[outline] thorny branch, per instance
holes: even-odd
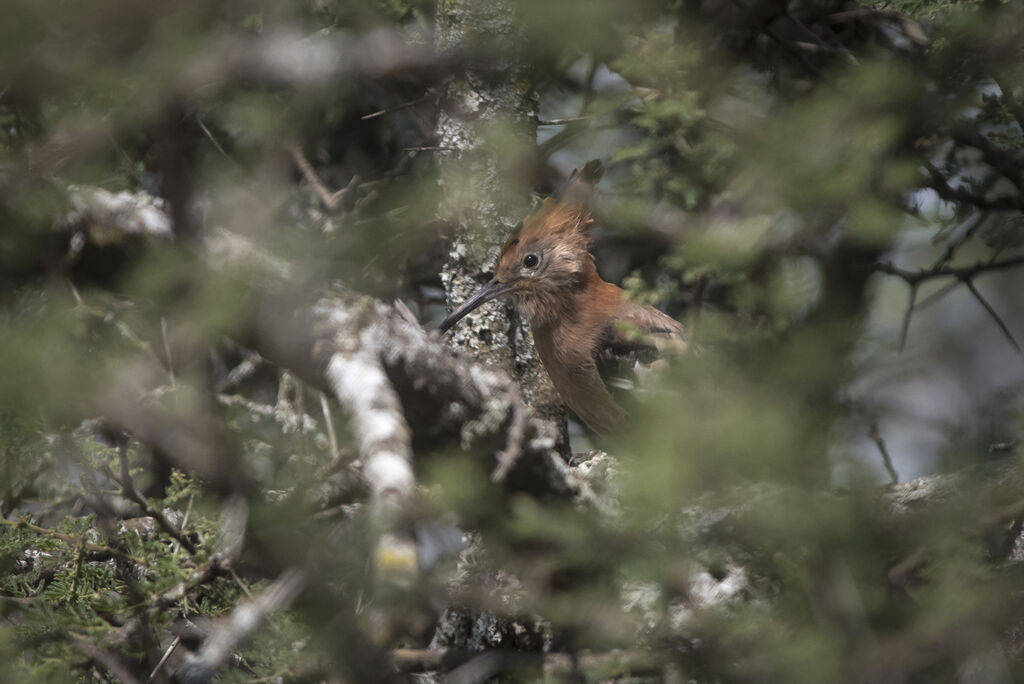
[[[1023,351],[1004,321],[980,292],[974,282],[975,278],[982,274],[1010,269],[1024,265],[1024,255],[996,261],[978,262],[972,266],[954,267],[946,265],[946,261],[940,260],[931,268],[914,271],[904,269],[887,262],[876,263],[873,267],[874,271],[899,277],[910,286],[910,298],[902,320],[899,342],[899,350],[904,348],[912,314],[915,309],[921,307],[916,302],[918,289],[921,283],[938,278],[953,278],[962,283],[993,320],[1009,343],[1018,353],[1024,355]]]
[[[978,262],[972,266],[960,267],[951,267],[943,265],[939,265],[932,268],[915,271],[903,269],[888,262],[877,262],[873,267],[874,271],[899,277],[910,285],[917,285],[925,281],[940,278],[954,278],[964,281],[971,280],[984,273],[1006,270],[1024,265],[1024,255],[993,262]]]
[[[964,283],[968,290],[985,310],[997,325],[1004,336],[1010,344],[1020,355],[1024,356],[1024,352],[1005,323],[995,310],[981,294],[971,279],[965,279]]]

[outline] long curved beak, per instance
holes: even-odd
[[[498,297],[510,291],[512,286],[493,279],[478,290],[467,300],[440,323],[439,329],[442,335],[469,313],[481,305]]]

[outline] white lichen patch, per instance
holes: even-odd
[[[98,188],[71,185],[68,196],[72,208],[64,222],[69,225],[83,224],[89,227],[90,236],[94,242],[101,244],[120,241],[126,235],[148,235],[168,239],[173,237],[172,224],[164,200],[145,193],[111,192]]]

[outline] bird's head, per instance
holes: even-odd
[[[593,169],[594,162],[590,162],[581,173],[575,173],[562,200],[547,198],[538,211],[524,220],[521,227],[506,240],[500,252],[492,280],[478,290],[440,324],[442,334],[480,305],[502,296],[512,296],[531,320],[557,310],[559,301],[582,286],[595,270],[588,248],[591,240],[590,229],[593,223],[589,207],[589,197],[593,184],[601,176],[598,162],[596,174]]]

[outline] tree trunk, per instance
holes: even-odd
[[[494,62],[472,65],[445,83],[437,129],[438,144],[443,150],[441,184],[444,196],[439,216],[451,227],[452,242],[442,275],[449,306],[458,305],[491,277],[500,246],[522,218],[530,212],[529,179],[536,153],[536,101],[521,54],[524,40],[518,27],[513,4],[505,1],[441,0],[437,8],[437,38],[439,49],[472,51],[484,45]],[[525,400],[543,418],[554,449],[564,456],[568,454],[565,410],[536,353],[528,324],[521,319],[507,300],[482,306],[448,333],[451,344],[481,359],[484,363],[502,368],[518,381]]]

